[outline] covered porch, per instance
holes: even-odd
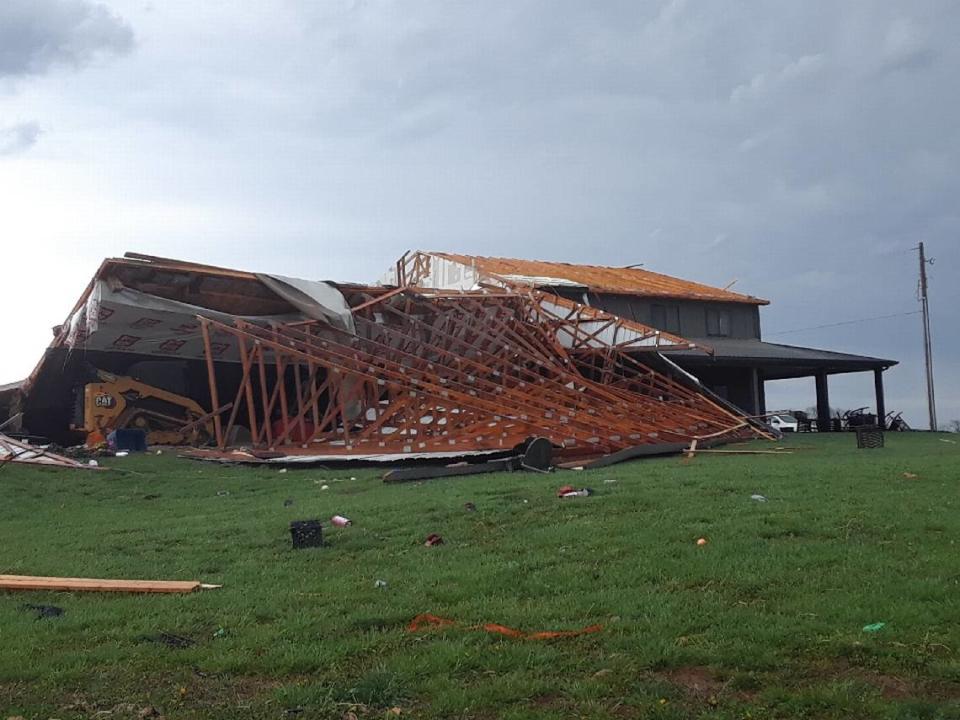
[[[760,416],[767,412],[764,381],[811,377],[815,379],[818,430],[831,429],[829,389],[829,375],[868,372],[873,374],[876,413],[879,425],[885,423],[886,411],[884,393],[883,372],[898,363],[891,360],[767,342],[753,339],[705,338],[689,338],[694,342],[714,349],[714,355],[693,351],[678,351],[670,353],[670,358],[679,365],[696,376],[710,388],[751,415]]]

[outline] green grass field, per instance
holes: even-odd
[[[0,472],[0,573],[127,578],[197,579],[225,585],[219,590],[177,596],[0,592],[0,718],[127,718],[152,705],[167,718],[353,718],[406,716],[429,718],[960,718],[960,447],[950,435],[891,434],[883,450],[856,450],[853,435],[794,438],[795,454],[652,459],[589,472],[495,475],[384,486],[377,470],[289,470],[217,467],[164,455],[105,460],[125,472],[94,473],[5,467]],[[355,520],[352,528],[327,528],[327,548],[292,551],[288,522],[337,513]],[[598,634],[544,641],[507,638],[470,628],[491,621],[526,631],[575,629],[600,622]],[[407,632],[411,618],[425,611],[457,620],[459,627]],[[593,497],[559,501],[554,490],[565,483],[594,488]],[[37,620],[24,603],[58,605],[63,616]],[[146,639],[163,632],[196,642],[181,649]],[[433,531],[445,537],[444,545],[426,548],[422,540]],[[864,625],[883,622],[879,632],[864,632]]]

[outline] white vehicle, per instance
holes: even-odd
[[[779,414],[777,415],[773,415],[768,418],[768,424],[782,432],[798,432],[799,428],[799,423],[793,416],[785,414]]]

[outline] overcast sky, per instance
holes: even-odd
[[[922,239],[938,262],[930,269],[940,421],[960,418],[960,344],[956,320],[960,297],[960,4],[950,1],[741,2],[506,0],[502,2],[308,0],[1,0],[0,5],[0,304],[3,314],[0,384],[26,376],[102,259],[129,250],[311,278],[374,281],[403,251],[413,248],[645,267],[771,299],[761,316],[766,339],[897,359],[901,365],[887,373],[889,409],[903,409],[915,425],[925,421],[920,319],[914,315],[790,333],[816,325],[917,311],[915,245]],[[832,379],[833,404],[847,407],[873,404],[871,375]],[[770,407],[812,405],[813,381],[767,384]]]

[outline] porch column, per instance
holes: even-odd
[[[830,430],[830,412],[827,376],[826,372],[817,372],[816,379],[817,415],[818,431],[822,432]]]
[[[759,411],[759,415],[764,415],[767,413],[767,409],[765,391],[765,381],[763,371],[759,369],[758,374],[758,392],[760,404]]]
[[[883,376],[884,368],[875,368],[874,373],[876,402],[877,422],[879,428],[886,429],[886,419],[885,402],[883,380]]]
[[[751,383],[751,405],[750,412],[754,415],[759,415],[764,411],[761,409],[760,388],[760,382],[758,369],[754,367],[750,369]]]

